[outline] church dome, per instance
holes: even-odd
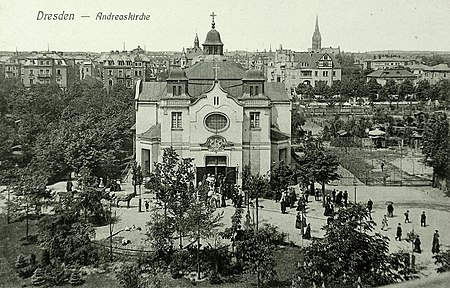
[[[216,30],[213,27],[207,34],[207,36],[205,42],[204,41],[203,45],[223,45],[222,41],[221,43],[220,33]]]
[[[258,69],[250,69],[248,70],[247,70],[243,79],[241,80],[246,81],[265,81],[265,78],[262,71]]]
[[[167,80],[170,81],[188,80],[188,79],[184,70],[180,68],[177,67],[177,68],[172,69],[169,74],[169,76]]]

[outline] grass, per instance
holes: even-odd
[[[28,261],[31,253],[34,253],[37,257],[38,262],[41,254],[41,250],[35,241],[26,244],[25,237],[26,226],[25,221],[8,224],[4,215],[0,215],[0,287],[34,287],[31,283],[30,278],[26,279],[20,278],[17,274],[14,265],[18,255],[23,254]],[[115,280],[113,275],[109,274],[93,274],[85,277],[85,284],[78,287],[89,288],[94,288],[105,287],[118,288],[122,287]],[[32,220],[29,224],[31,238],[30,236],[29,239],[36,240],[36,220]],[[74,287],[68,284],[67,284],[57,287]]]
[[[33,287],[30,278],[24,279],[18,277],[14,265],[18,255],[23,254],[28,260],[32,252],[37,256],[37,261],[40,261],[41,250],[35,242],[27,244],[25,241],[25,221],[7,224],[5,215],[0,215],[0,287]],[[302,253],[299,247],[286,246],[275,251],[274,254],[277,264],[276,268],[277,274],[277,280],[269,286],[271,287],[290,287],[291,280],[295,272],[297,262],[302,261]],[[117,288],[121,287],[115,279],[113,273],[106,273],[104,274],[94,274],[83,277],[85,283],[78,287],[89,288],[99,288],[104,287],[113,288]],[[197,284],[196,287],[212,287],[235,288],[256,287],[256,275],[243,274],[235,277],[228,282],[220,285],[213,285],[206,281]],[[163,278],[163,287],[195,287],[186,279],[173,279],[169,276]],[[35,239],[37,220],[32,220],[29,224],[31,239]],[[73,287],[67,284],[57,287]]]

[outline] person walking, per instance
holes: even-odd
[[[148,201],[145,201],[144,205],[145,205],[146,212],[148,212],[149,208],[149,204]]]
[[[418,234],[414,242],[414,252],[421,253],[421,241],[419,236]]]
[[[381,230],[384,231],[385,226],[387,229],[388,225],[388,222],[386,217],[388,216],[384,215],[382,222]]]
[[[367,203],[367,209],[369,213],[370,220],[372,220],[372,215],[371,215],[373,207],[373,202],[370,198]]]
[[[421,215],[421,227],[426,227],[426,215],[424,210]]]
[[[439,235],[438,230],[435,230],[435,232],[433,236],[432,249],[432,253],[435,254],[439,253],[440,246],[439,239]]]
[[[396,236],[395,240],[401,241],[402,234],[402,230],[401,223],[398,223],[397,229]]]
[[[409,216],[409,210],[408,210],[404,213],[405,219],[404,223],[410,223]]]
[[[347,208],[348,202],[348,193],[346,189],[343,194],[343,197],[344,207]]]

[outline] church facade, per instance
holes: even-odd
[[[136,114],[135,137],[135,157],[144,172],[152,172],[155,168],[154,163],[162,161],[163,149],[173,147],[182,158],[192,158],[198,182],[206,174],[220,175],[226,177],[227,182],[241,184],[241,175],[243,167],[248,165],[253,173],[265,174],[270,171],[271,166],[282,161],[290,165],[291,103],[283,83],[268,83],[260,70],[246,70],[223,55],[223,44],[219,33],[216,29],[213,17],[212,28],[207,34],[203,47],[203,54],[196,57],[187,69],[176,68],[171,71],[166,82],[146,82],[140,81],[136,84],[135,109]]]

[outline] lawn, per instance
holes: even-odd
[[[25,242],[25,221],[7,224],[4,215],[0,215],[0,287],[33,287],[30,278],[24,279],[18,277],[14,265],[18,255],[23,254],[28,260],[31,253],[34,253],[39,261],[41,253],[39,246],[34,242],[27,244]],[[297,263],[302,258],[301,251],[298,247],[285,246],[275,251],[275,256],[277,264],[276,268],[278,279],[270,287],[290,287],[290,283],[295,271]],[[107,274],[94,274],[82,277],[87,281],[80,287],[93,288],[105,287],[116,288],[122,287],[116,281],[112,273]],[[256,279],[255,275],[244,275],[233,278],[232,283],[226,283],[218,286],[225,288],[250,287],[254,287],[256,283]],[[166,276],[163,280],[163,287],[194,287],[187,279],[172,279]],[[29,223],[31,239],[35,242],[36,225],[37,221],[34,220]],[[206,281],[195,286],[198,287],[217,287]],[[73,287],[68,284],[59,287]]]
[[[23,254],[28,261],[31,253],[34,253],[39,261],[41,253],[39,246],[35,243],[26,244],[25,239],[25,232],[26,230],[25,221],[12,223],[8,225],[4,215],[0,215],[0,287],[33,287],[30,278],[24,279],[18,277],[14,265],[18,255]],[[87,275],[85,284],[79,287],[92,288],[106,287],[115,288],[122,287],[117,284],[113,275],[107,274]],[[30,230],[31,240],[36,240],[36,225],[37,221],[33,220],[29,224]],[[70,284],[57,287],[73,287]]]

